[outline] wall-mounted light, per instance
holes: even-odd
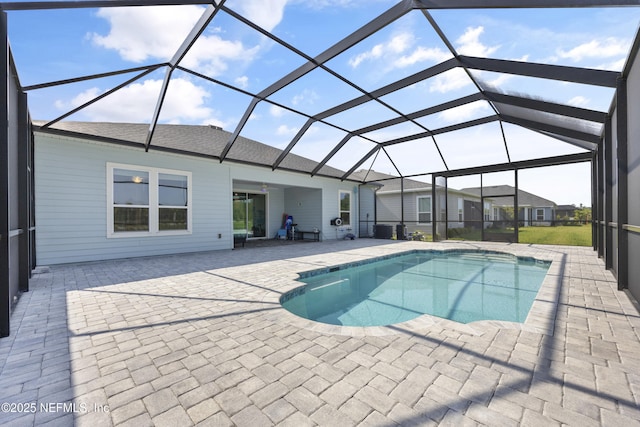
[[[268,188],[267,184],[262,184],[261,191],[261,192],[266,193],[268,189]]]

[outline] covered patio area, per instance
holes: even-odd
[[[640,425],[640,346],[638,313],[627,293],[618,291],[616,280],[592,248],[526,245],[483,242],[419,242],[360,239],[295,244],[295,252],[287,245],[56,266],[38,268],[12,316],[13,333],[0,341],[0,401],[5,403],[1,417],[3,426],[45,425],[236,425],[241,426],[380,425]],[[297,286],[295,280],[299,272],[420,248],[429,249],[480,248],[554,260],[533,308],[525,324],[484,321],[466,325],[425,317],[390,327],[354,328],[317,324],[294,316],[278,304],[279,295]]]

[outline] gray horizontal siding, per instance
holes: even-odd
[[[35,144],[37,250],[38,260],[40,265],[209,250],[231,248],[231,239],[230,208],[231,203],[229,170],[227,166],[206,160],[155,152],[146,153],[142,150],[38,134]],[[106,172],[107,162],[189,171],[192,175],[192,235],[148,236],[107,239]]]

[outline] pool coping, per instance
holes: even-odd
[[[467,245],[448,241],[442,243],[446,245],[441,248],[425,250],[429,252],[466,252],[473,251],[481,253],[507,254],[520,258],[529,258],[550,263],[549,268],[524,322],[517,322],[493,320],[482,320],[465,324],[431,315],[424,314],[405,322],[383,326],[347,326],[327,324],[303,318],[290,312],[281,305],[280,300],[282,296],[304,286],[298,279],[302,276],[308,277],[312,275],[358,265],[363,265],[379,260],[417,252],[426,252],[422,249],[403,249],[391,250],[385,255],[365,257],[357,261],[327,265],[316,269],[303,269],[291,272],[293,277],[290,282],[281,284],[282,292],[268,294],[262,301],[267,304],[278,304],[279,306],[274,315],[281,316],[281,321],[305,329],[327,334],[347,336],[382,336],[409,333],[423,334],[435,329],[446,329],[476,336],[484,335],[488,329],[514,329],[549,335],[553,335],[558,298],[563,278],[563,267],[560,262],[563,254],[549,250],[519,245],[500,246],[498,250],[482,248],[471,248]]]

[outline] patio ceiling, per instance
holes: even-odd
[[[373,169],[403,177],[512,164],[565,156],[572,161],[597,149],[618,82],[632,48],[640,15],[640,1],[550,0],[452,0],[373,2],[365,9],[333,6],[334,13],[344,14],[340,22],[327,20],[327,8],[280,16],[275,26],[264,18],[272,2],[257,14],[242,1],[106,1],[5,2],[0,5],[7,12],[12,50],[24,90],[29,93],[32,117],[45,120],[43,131],[65,120],[94,121],[119,121],[116,117],[94,114],[97,106],[152,81],[158,84],[152,102],[141,102],[133,107],[146,112],[145,119],[149,126],[145,144],[147,150],[154,148],[154,134],[159,123],[193,123],[194,117],[177,119],[168,112],[168,100],[185,88],[204,88],[208,111],[231,135],[218,157],[222,162],[247,139],[261,141],[283,151],[270,165],[275,171],[289,155],[303,156],[318,162],[310,175],[321,174],[324,167],[343,169],[342,179],[364,179],[355,171]],[[55,33],[57,18],[66,13],[74,17],[78,10],[91,11],[91,19],[109,14],[102,11],[125,6],[143,18],[145,9],[186,7],[197,8],[199,17],[188,31],[181,32],[161,21],[153,31],[171,32],[174,44],[168,53],[116,62],[123,67],[113,68],[112,62],[78,58],[71,52],[74,48],[53,37],[54,51],[66,50],[68,54],[58,60],[65,65],[56,71],[43,53],[46,68],[29,58],[29,49],[34,49],[11,24],[15,18],[18,27],[32,22],[31,32],[36,36],[47,23]],[[219,49],[252,45],[244,58],[223,57]],[[564,22],[565,31],[554,44],[550,39],[550,21]],[[118,49],[122,58],[125,47],[95,46],[110,36],[86,35],[94,41],[93,51]],[[593,54],[607,42],[623,48],[610,47],[607,62]],[[36,49],[46,51],[49,40],[44,35]],[[149,33],[145,25],[138,37],[145,38]],[[592,45],[577,36],[592,37]],[[146,23],[153,27],[152,13]],[[535,33],[539,41],[528,40]],[[48,108],[54,104],[63,110]]]

